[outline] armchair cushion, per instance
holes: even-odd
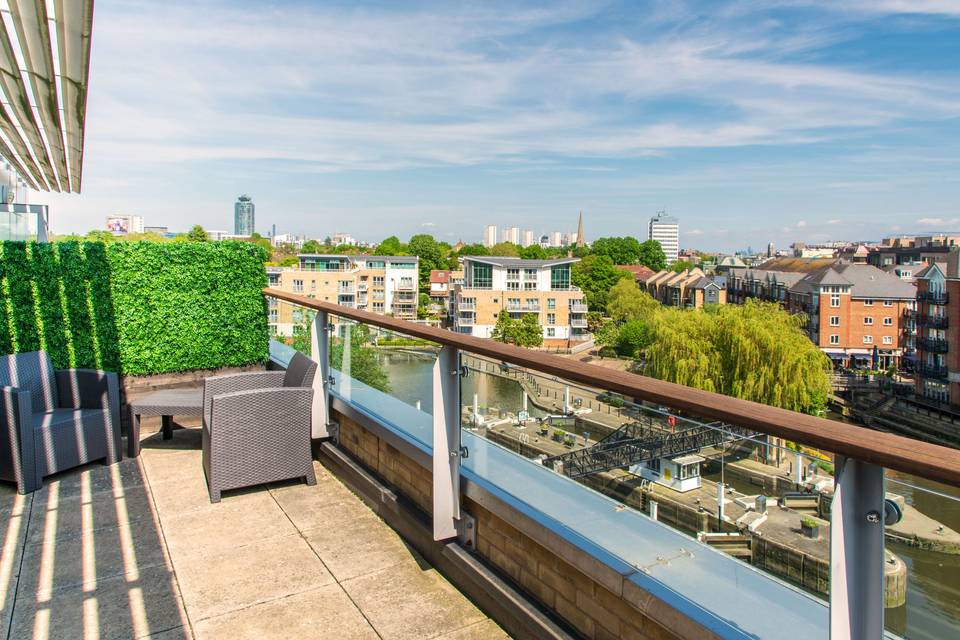
[[[31,395],[32,409],[34,413],[49,411],[57,408],[58,395],[54,371],[51,360],[46,352],[26,352],[0,356],[0,386],[10,386],[29,391]]]
[[[58,392],[58,407],[63,408],[94,409],[104,409],[114,406],[119,406],[119,380],[115,373],[91,369],[70,369],[55,371],[55,379]],[[111,398],[115,389],[117,394],[116,398]]]
[[[36,444],[36,464],[40,477],[86,463],[91,455],[102,457],[105,453],[109,459],[114,460],[118,457],[119,446],[113,438],[113,423],[110,409],[57,409],[49,412],[33,414],[34,441]]]

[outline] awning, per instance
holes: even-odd
[[[55,0],[51,3],[32,0],[8,0],[10,21],[0,20],[0,86],[7,109],[0,109],[0,155],[16,169],[21,178],[34,188],[51,191],[80,192],[92,24],[93,0]]]

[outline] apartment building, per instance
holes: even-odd
[[[521,233],[519,227],[507,227],[503,229],[501,239],[503,242],[507,242],[519,245],[521,240]]]
[[[298,267],[289,268],[268,268],[268,282],[270,287],[341,305],[406,319],[416,319],[419,289],[418,276],[419,259],[415,256],[392,256],[300,254]],[[293,329],[305,320],[303,310],[274,300],[269,309],[269,323],[273,334],[283,336],[293,335]]]
[[[582,291],[571,284],[571,267],[578,259],[531,260],[530,259],[486,257],[463,257],[463,282],[452,286],[450,313],[452,326],[455,331],[481,337],[490,337],[500,312],[504,310],[519,318],[526,314],[536,314],[543,329],[544,347],[565,347],[588,338],[586,317],[587,307]]]
[[[912,340],[909,333],[910,319],[916,304],[916,285],[868,264],[838,262],[803,275],[795,283],[787,288],[785,306],[789,311],[806,313],[809,317],[807,331],[811,340],[839,366],[866,367],[885,369],[891,366],[900,366],[903,360],[912,357]]]
[[[497,227],[494,225],[487,225],[484,227],[483,238],[483,245],[487,247],[491,247],[497,243]]]
[[[917,290],[917,306],[913,316],[916,341],[915,394],[942,403],[960,404],[960,351],[957,347],[958,319],[956,315],[957,303],[951,304],[951,294],[955,301],[960,293],[960,276],[957,272],[957,251],[951,251],[946,263],[932,263],[914,274]]]

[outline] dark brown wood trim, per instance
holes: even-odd
[[[300,306],[439,343],[527,368],[549,375],[686,411],[695,416],[727,422],[834,453],[960,487],[960,450],[799,413],[634,374],[616,371],[543,352],[527,349],[351,308],[273,289],[265,288],[264,295]]]

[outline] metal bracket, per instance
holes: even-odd
[[[457,523],[457,539],[460,545],[466,549],[472,551],[476,549],[476,522],[475,518],[461,510],[461,516]]]

